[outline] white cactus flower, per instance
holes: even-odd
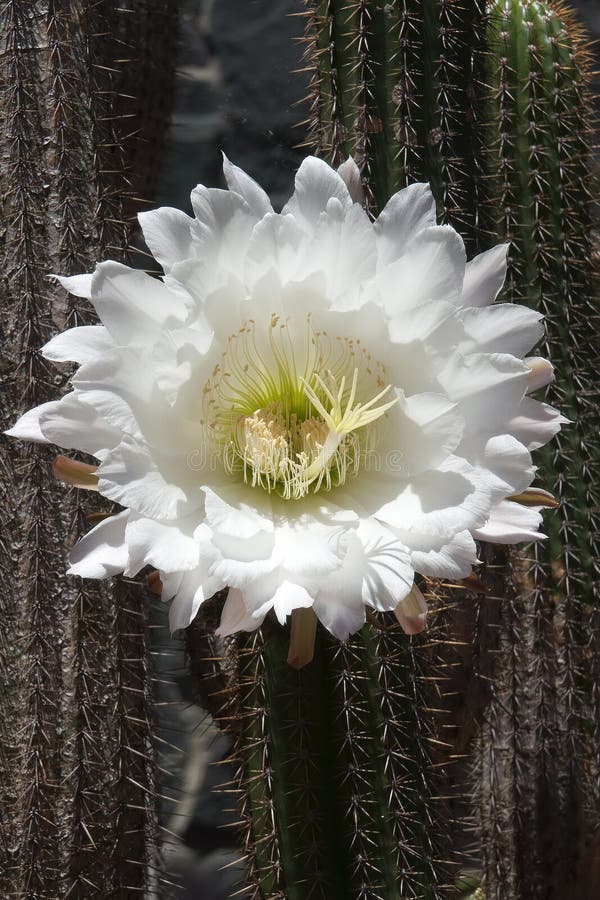
[[[148,564],[159,571],[163,598],[171,602],[171,629],[188,626],[203,600],[229,587],[220,632],[255,629],[272,610],[282,624],[294,610],[308,608],[342,641],[364,624],[366,608],[394,611],[409,634],[424,627],[425,605],[414,575],[461,580],[477,562],[475,538],[500,542],[536,539],[546,493],[530,489],[523,504],[516,501],[535,478],[530,452],[550,440],[564,420],[558,412],[528,394],[552,380],[552,367],[542,359],[523,357],[542,337],[541,315],[527,308],[494,302],[505,280],[507,246],[499,246],[467,263],[463,242],[453,227],[436,225],[435,203],[427,184],[415,184],[393,196],[373,223],[357,200],[358,171],[351,159],[337,172],[320,159],[308,157],[298,169],[294,194],[281,213],[275,213],[263,189],[225,159],[226,191],[198,187],[191,193],[195,218],[166,207],[139,215],[146,242],[165,272],[159,279],[112,261],[100,263],[93,274],[59,279],[68,291],[92,301],[102,325],[75,328],[56,336],[42,350],[48,360],[77,362],[71,394],[25,413],[9,434],[80,450],[97,457],[98,468],[58,460],[57,472],[67,480],[96,490],[125,509],[94,527],[72,550],[70,573],[101,579],[122,571],[133,576]]]

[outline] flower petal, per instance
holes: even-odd
[[[191,231],[192,219],[186,214],[180,210],[168,207],[163,207],[153,210],[143,211],[137,214],[145,241],[152,254],[166,273],[175,263],[188,259],[194,255]]]
[[[179,459],[157,459],[149,448],[126,436],[119,444],[108,452],[97,470],[100,494],[129,507],[144,516],[162,521],[166,521],[186,516],[203,508],[204,496],[190,471],[186,472]]]
[[[304,233],[292,215],[279,215],[271,212],[264,216],[254,228],[249,242],[245,263],[245,279],[251,289],[271,270],[276,270],[282,282],[290,281],[298,276],[300,263],[299,249],[306,244]]]
[[[169,625],[171,633],[179,629],[187,628],[195,618],[202,603],[223,588],[223,584],[217,579],[208,576],[205,567],[201,567],[186,573],[177,582],[177,589],[174,597],[171,601],[169,612]]]
[[[462,239],[450,226],[429,227],[419,232],[407,243],[404,254],[395,262],[383,269],[379,276],[381,295],[385,311],[391,317],[434,300],[457,302],[460,296],[465,269],[466,256]]]
[[[121,432],[105,421],[93,407],[81,402],[77,391],[73,391],[52,406],[47,405],[40,415],[40,426],[46,438],[51,442],[65,449],[76,449],[100,458],[109,450],[115,447],[121,439]]]
[[[88,274],[81,274],[70,276],[51,275],[50,278],[59,282],[67,291],[75,296],[87,299],[91,299],[91,295],[92,273]]]
[[[50,401],[31,409],[24,413],[11,428],[3,432],[8,436],[31,441],[48,444],[53,442],[43,434],[40,424],[40,419],[43,414],[56,410],[59,404],[59,401]]]
[[[287,618],[295,609],[302,608],[307,608],[313,606],[313,599],[306,589],[302,586],[286,580],[280,584],[272,597],[265,606],[271,606],[280,624],[285,624]]]
[[[379,262],[380,266],[384,266],[396,260],[406,252],[406,246],[417,233],[436,224],[436,203],[428,183],[415,183],[393,195],[377,218],[374,225],[377,238]]]
[[[60,333],[56,335],[42,347],[41,353],[45,358],[54,362],[65,362],[70,361],[83,364],[114,349],[114,343],[105,327],[101,326],[80,326]]]
[[[83,578],[103,579],[122,572],[127,567],[129,559],[128,549],[125,540],[125,530],[129,515],[129,510],[125,510],[102,521],[81,538],[72,550],[69,557],[71,565],[67,574],[77,575]]]
[[[311,231],[317,223],[321,213],[325,211],[330,199],[334,198],[345,208],[350,206],[352,202],[348,189],[343,179],[324,161],[315,157],[307,157],[302,162],[296,174],[294,194],[282,210],[283,214],[289,213],[295,216],[304,227]]]
[[[219,627],[215,630],[215,634],[223,638],[230,636],[240,631],[245,631],[250,632],[256,630],[262,623],[264,616],[255,616],[250,613],[246,607],[243,597],[243,593],[237,589],[231,588],[228,593],[221,615]]]
[[[464,460],[456,457],[451,457],[435,469],[426,471],[407,480],[398,479],[385,472],[362,472],[352,483],[346,482],[342,489],[344,495],[349,494],[359,509],[394,529],[449,538],[459,532],[483,525],[488,517],[491,497],[491,488],[484,474]]]
[[[232,164],[228,158],[223,153],[223,171],[229,190],[241,196],[256,217],[261,218],[272,211],[271,203],[267,194],[258,183],[240,168]]]
[[[525,396],[515,413],[506,423],[506,429],[531,451],[539,448],[551,440],[560,431],[562,424],[568,424],[569,420],[563,416],[555,409],[549,405]]]
[[[173,524],[160,522],[131,513],[126,529],[125,535],[131,558],[136,560],[137,571],[145,565],[151,565],[163,572],[188,571],[199,567],[201,556],[206,560],[208,543],[207,536],[201,542],[201,535],[196,532],[198,518],[181,519]],[[209,562],[217,558],[217,551],[213,549]]]
[[[539,507],[526,507],[511,501],[503,500],[492,508],[488,522],[483,526],[473,531],[473,535],[476,539],[493,543],[509,544],[518,542],[544,539],[545,535],[538,530],[542,520]]]
[[[310,271],[321,271],[325,275],[330,303],[333,308],[350,309],[358,305],[361,294],[359,289],[375,275],[377,260],[375,237],[372,225],[366,213],[357,203],[347,208],[343,207],[337,202],[328,204],[325,212],[321,214],[314,236],[306,252]]]
[[[472,431],[480,431],[494,423],[514,415],[527,389],[528,373],[527,367],[519,360],[509,354],[471,354],[463,358],[460,354],[455,353],[450,356],[445,367],[438,375],[438,380],[451,400],[457,403]]]
[[[520,358],[543,338],[544,328],[541,314],[524,306],[506,303],[500,303],[495,305],[478,309],[472,308],[461,310],[458,315],[465,332],[465,336],[458,345],[457,349],[463,354],[482,352],[511,354]]]
[[[462,531],[447,538],[441,538],[435,535],[422,535],[414,532],[400,531],[398,535],[410,550],[410,561],[415,571],[427,577],[459,580],[471,574],[472,567],[478,564],[477,551],[476,545],[470,531]]]
[[[337,173],[345,183],[353,202],[362,205],[364,201],[364,191],[359,167],[351,156],[337,168]]]
[[[99,316],[118,345],[143,345],[153,341],[162,328],[179,325],[186,317],[188,310],[183,298],[165,286],[161,281],[138,270],[133,270],[119,263],[110,261],[98,264],[92,280],[92,301]]]
[[[494,302],[502,288],[506,279],[508,244],[501,244],[477,256],[467,264],[465,274],[462,295],[462,305],[466,307],[477,307],[486,306]]]
[[[387,433],[379,442],[375,459],[383,467],[389,466],[406,478],[428,469],[437,467],[459,446],[464,430],[464,420],[456,405],[440,394],[422,393],[406,398],[398,394],[398,403],[388,412]]]

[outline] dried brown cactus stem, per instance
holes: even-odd
[[[153,773],[149,756],[147,670],[144,652],[121,652],[118,646],[125,633],[133,634],[132,621],[116,617],[118,607],[110,588],[64,580],[65,548],[73,543],[85,521],[85,504],[51,477],[51,455],[44,447],[26,449],[12,440],[7,448],[3,490],[12,516],[4,522],[7,551],[2,574],[11,591],[2,595],[11,638],[0,646],[2,681],[0,719],[9,725],[2,737],[4,759],[0,780],[2,807],[9,812],[0,823],[0,892],[3,896],[70,897],[111,896],[120,882],[122,893],[141,889],[148,881],[149,861],[154,860]],[[56,4],[41,2],[6,3],[0,15],[3,46],[2,108],[5,125],[0,195],[2,199],[3,343],[4,354],[2,405],[4,427],[10,427],[22,410],[55,397],[57,372],[44,362],[38,349],[60,328],[94,321],[83,300],[68,300],[64,291],[47,279],[49,272],[72,274],[88,270],[110,247],[124,250],[129,236],[123,210],[139,179],[131,164],[131,135],[140,127],[139,108],[123,88],[123,59],[135,58],[174,33],[175,18],[163,19],[160,36],[150,20],[140,29],[143,18],[157,8],[154,2],[122,7],[107,4]],[[136,781],[135,809],[124,802],[118,837],[111,790],[127,783],[127,769]],[[162,77],[166,97],[173,59],[155,57],[144,64]],[[154,121],[155,130],[165,126],[164,103],[157,103]],[[118,672],[123,698],[113,687]],[[158,138],[151,146],[155,157],[161,148]],[[129,75],[131,93],[141,94]],[[115,710],[123,714],[117,729]]]

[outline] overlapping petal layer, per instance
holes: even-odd
[[[266,194],[249,176],[225,160],[226,191],[197,187],[192,193],[193,218],[168,207],[140,214],[143,235],[165,274],[158,279],[110,261],[99,264],[93,274],[60,279],[67,291],[90,298],[102,324],[58,334],[42,351],[50,361],[78,363],[70,395],[25,413],[9,434],[80,450],[98,458],[98,491],[126,508],[90,531],[73,550],[71,573],[99,579],[123,571],[133,575],[149,564],[160,571],[163,599],[171,601],[171,628],[186,627],[206,598],[229,587],[220,633],[255,628],[271,610],[282,623],[295,608],[308,607],[341,640],[362,626],[366,609],[395,610],[414,629],[423,615],[410,613],[415,573],[442,578],[464,578],[478,559],[474,537],[498,542],[538,538],[539,512],[508,500],[530,486],[536,472],[529,452],[548,441],[565,421],[558,412],[528,395],[552,377],[545,361],[525,356],[543,335],[539,314],[495,301],[506,276],[506,246],[497,247],[468,262],[460,236],[450,227],[436,225],[435,203],[427,185],[416,184],[394,195],[374,223],[360,206],[360,178],[352,160],[336,171],[317,158],[307,158],[300,167],[293,196],[280,214],[274,212]]]

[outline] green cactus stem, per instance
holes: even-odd
[[[486,897],[585,896],[591,873],[585,873],[586,842],[598,825],[597,698],[591,685],[597,657],[598,559],[597,487],[599,414],[596,363],[599,342],[593,306],[595,272],[591,222],[590,171],[591,117],[586,85],[587,59],[582,37],[564,8],[535,2],[495,2],[491,10],[486,82],[490,85],[487,188],[490,205],[490,229],[511,242],[508,284],[504,299],[525,303],[545,313],[546,325],[544,355],[551,359],[558,375],[546,395],[571,421],[552,446],[537,454],[541,485],[556,492],[560,509],[545,518],[548,541],[529,550],[512,551],[508,557],[505,574],[507,602],[501,610],[496,687],[482,736],[483,844],[486,857]],[[497,733],[504,734],[504,751],[498,744]]]
[[[598,397],[593,385],[598,350],[592,305],[593,253],[590,223],[590,105],[587,93],[587,58],[582,36],[562,6],[536,0],[395,0],[315,0],[307,3],[306,62],[312,69],[308,142],[334,164],[354,154],[361,168],[369,211],[375,215],[393,191],[419,179],[432,183],[440,217],[463,233],[470,254],[510,240],[509,276],[503,298],[543,310],[547,321],[546,353],[557,367],[557,382],[547,395],[573,422],[552,450],[539,455],[540,484],[556,491],[560,508],[547,516],[548,541],[538,549],[515,552],[482,548],[483,576],[494,596],[458,597],[454,610],[442,589],[434,660],[420,643],[371,622],[346,645],[336,646],[319,628],[314,661],[298,672],[286,665],[288,635],[265,626],[261,634],[239,638],[226,652],[222,671],[228,723],[234,718],[251,893],[256,897],[449,897],[447,836],[438,794],[476,794],[470,813],[478,835],[474,856],[483,869],[482,890],[486,897],[507,900],[571,896],[575,882],[582,896],[591,896],[586,840],[598,829],[598,649],[597,500],[593,487],[597,470]],[[445,684],[454,698],[439,696],[439,705],[461,715],[449,729],[427,707],[421,687],[436,676],[439,653],[446,659]],[[458,787],[440,771],[434,779],[432,747],[436,766],[466,752],[471,756]],[[451,827],[464,837],[470,815]]]
[[[313,662],[297,670],[287,663],[291,629],[267,622],[258,633],[241,635],[201,651],[203,613],[190,629],[189,644],[194,660],[210,654],[222,678],[208,678],[204,667],[201,695],[218,722],[235,736],[234,756],[239,766],[238,788],[242,797],[243,839],[248,866],[248,888],[256,898],[345,900],[349,898],[443,898],[451,875],[438,847],[436,821],[444,812],[436,791],[434,736],[429,730],[423,708],[434,693],[422,673],[424,651],[409,643],[393,616],[374,620],[343,645],[318,625]],[[429,656],[435,658],[434,641],[429,640]]]

